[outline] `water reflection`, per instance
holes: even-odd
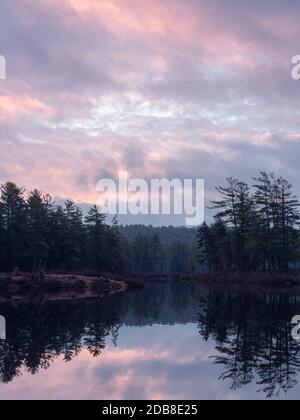
[[[174,284],[157,286],[126,295],[113,295],[100,300],[76,302],[38,302],[27,304],[0,304],[0,312],[7,319],[7,340],[0,343],[0,398],[35,397],[29,394],[28,385],[43,387],[48,398],[67,397],[53,388],[49,389],[49,384],[58,381],[65,383],[68,376],[68,385],[74,398],[88,397],[101,398],[218,398],[253,398],[258,391],[261,398],[286,397],[299,389],[300,361],[300,347],[291,337],[291,320],[295,314],[300,314],[300,297],[274,293],[255,293],[236,291],[207,289],[197,285]],[[83,391],[96,383],[99,391]],[[215,395],[206,393],[210,383]],[[82,378],[78,388],[78,372],[80,368]],[[88,375],[82,373],[83,366],[90,370]],[[109,389],[119,389],[119,394],[114,394]]]
[[[220,379],[230,381],[232,389],[236,390],[250,383],[257,377],[258,392],[264,392],[267,397],[279,396],[282,392],[286,393],[296,385],[300,368],[300,347],[293,339],[291,335],[291,321],[294,315],[299,312],[300,299],[296,296],[269,294],[257,295],[248,293],[223,291],[211,291],[208,298],[201,303],[204,313],[200,315],[199,328],[201,336],[206,340],[212,337],[216,344],[218,355],[212,356],[215,363],[222,366],[223,372]]]

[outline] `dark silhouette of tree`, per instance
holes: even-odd
[[[25,191],[12,183],[7,183],[0,188],[0,271],[27,270],[37,273],[45,269],[72,272],[89,269],[100,271],[121,271],[123,267],[121,244],[121,237],[118,227],[115,221],[111,227],[106,222],[106,218],[101,213],[96,206],[92,207],[85,219],[80,208],[70,201],[65,202],[64,207],[55,205],[49,195],[44,195],[38,190],[31,191],[25,199]]]
[[[97,207],[93,206],[85,216],[75,203],[68,201],[61,207],[52,202],[51,197],[35,189],[27,195],[23,189],[12,183],[2,184],[0,192],[0,271],[9,272],[21,270],[35,273],[47,270],[72,272],[101,271],[113,272],[130,271],[138,273],[197,273],[205,271],[216,272],[252,272],[250,271],[287,272],[292,265],[296,266],[299,261],[299,220],[299,203],[293,192],[291,184],[283,178],[263,172],[255,179],[252,187],[234,178],[228,178],[226,186],[216,188],[221,198],[212,201],[212,208],[218,211],[211,225],[205,223],[197,229],[166,227],[155,228],[151,226],[119,226],[116,217],[111,224]]]
[[[246,184],[236,179],[227,178],[227,186],[217,188],[218,193],[222,196],[220,200],[213,200],[211,208],[219,211],[215,217],[215,222],[209,226],[205,224],[198,228],[198,245],[200,262],[207,265],[209,271],[232,271],[237,272],[258,271],[281,272],[288,271],[291,263],[296,263],[299,259],[299,202],[293,193],[291,184],[282,177],[278,178],[273,174],[262,172],[259,178],[254,178],[253,190]]]
[[[126,253],[123,253],[122,248],[122,239],[119,228],[118,221],[117,217],[115,216],[112,221],[112,226],[106,226],[106,237],[107,235],[106,249],[109,251],[106,256],[107,260],[107,264],[109,268],[113,271],[117,272],[122,270],[126,263]],[[126,246],[126,244],[123,245]]]
[[[101,213],[97,207],[98,206],[93,206],[90,210],[85,220],[86,221],[88,237],[87,248],[87,257],[89,266],[93,268],[98,270],[104,268],[106,268],[107,264],[105,248],[105,239],[106,241],[105,226],[106,216]]]
[[[65,263],[66,270],[76,270],[82,267],[82,265],[85,260],[85,253],[86,243],[85,231],[83,223],[83,215],[81,210],[71,201],[67,201],[65,205],[64,214],[65,212],[65,240],[64,240],[66,248],[65,249],[66,260]]]
[[[29,256],[33,259],[28,262],[28,266],[33,268],[34,273],[41,262],[46,262],[49,258],[49,243],[48,241],[50,232],[49,231],[49,216],[52,210],[51,198],[48,196],[44,196],[39,190],[35,190],[29,194],[27,201],[28,217],[27,222],[28,244],[28,248]]]
[[[0,196],[0,201],[2,225],[3,241],[4,247],[3,251],[4,268],[7,270],[11,270],[16,267],[25,265],[26,258],[25,254],[27,250],[23,247],[27,239],[26,224],[26,205],[24,197],[25,191],[12,183],[7,183],[0,188],[1,195]]]

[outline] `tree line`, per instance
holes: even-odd
[[[41,269],[48,271],[71,272],[119,272],[152,273],[187,272],[197,265],[196,236],[196,231],[192,232],[184,228],[155,228],[151,226],[136,226],[120,227],[115,216],[111,224],[107,222],[106,218],[96,206],[92,207],[85,216],[82,211],[75,203],[68,201],[63,205],[56,205],[48,194],[35,190],[28,193],[13,183],[6,183],[0,187],[0,272],[10,272],[15,270],[37,272]]]
[[[49,195],[44,195],[36,189],[25,196],[25,190],[12,183],[7,183],[0,188],[0,271],[10,271],[16,269],[35,271],[41,268],[53,270],[73,271],[87,269],[102,271],[117,271],[122,269],[122,257],[120,237],[116,220],[110,225],[106,224],[106,219],[96,206],[93,206],[85,217],[79,207],[69,200],[63,206],[55,205]]]
[[[126,238],[127,246],[127,263],[128,271],[132,272],[141,273],[145,272],[157,274],[197,272],[200,268],[198,259],[197,242],[197,228],[190,229],[185,227],[165,226],[158,227],[141,225],[130,225],[128,226],[120,226],[120,233]]]
[[[242,272],[257,271],[282,272],[287,271],[292,264],[296,264],[300,261],[299,254],[299,201],[295,196],[291,185],[286,179],[262,172],[257,178],[253,178],[252,186],[233,178],[228,178],[225,186],[216,188],[221,198],[212,202],[211,208],[217,211],[212,224],[204,223],[197,229],[143,226],[119,226],[116,217],[109,224],[99,208],[92,206],[86,215],[75,203],[68,201],[63,205],[56,205],[49,195],[36,190],[27,194],[25,190],[12,183],[6,183],[0,187],[0,271],[7,272],[17,269],[36,272],[40,267],[50,271],[78,272],[93,271],[151,273],[197,273],[205,271],[216,272]]]
[[[292,263],[296,264],[299,260],[299,202],[293,192],[292,185],[285,179],[262,171],[260,176],[253,179],[252,186],[233,178],[227,178],[227,186],[215,188],[220,195],[220,199],[212,201],[211,208],[218,210],[211,225],[205,223],[198,228],[198,236],[199,259],[201,264],[206,265],[210,272],[240,272],[257,271],[284,272],[288,270]]]
[[[132,242],[128,244],[128,257],[127,261],[128,271],[138,273],[168,274],[169,273],[195,273],[199,268],[197,254],[194,248],[175,238],[173,242],[168,246],[165,245],[159,236],[155,233],[149,236],[138,233],[134,238]],[[155,228],[149,228],[155,232]]]

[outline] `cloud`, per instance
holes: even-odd
[[[21,376],[15,378],[12,383],[0,385],[0,393],[1,399],[30,399],[95,399],[109,400],[142,399],[150,400],[169,399],[200,398],[228,398],[232,394],[223,383],[217,384],[218,370],[213,365],[209,357],[214,350],[212,344],[201,342],[197,336],[196,325],[191,324],[187,326],[163,326],[156,325],[144,328],[132,328],[122,327],[120,333],[120,343],[118,348],[109,347],[96,359],[85,348],[69,363],[65,363],[62,356],[57,356],[50,368],[33,376],[24,370]],[[147,340],[142,336],[151,337],[151,347]],[[178,341],[178,332],[183,339]]]
[[[32,116],[37,118],[38,116],[50,117],[54,116],[55,112],[52,108],[42,103],[38,100],[27,95],[21,96],[16,96],[12,95],[2,96],[0,94],[0,103],[1,113],[0,118],[7,121],[8,118],[12,118],[17,119],[23,116]]]
[[[298,192],[300,188],[296,158],[298,151],[300,122],[298,107],[300,84],[291,79],[291,57],[298,53],[300,7],[296,0],[285,1],[284,9],[280,1],[246,1],[226,0],[226,8],[223,1],[181,0],[96,0],[64,0],[58,3],[53,0],[17,0],[13,2],[4,0],[0,20],[1,34],[0,53],[6,57],[8,78],[0,83],[0,122],[1,150],[0,183],[10,179],[28,188],[38,187],[54,195],[93,203],[97,198],[95,190],[97,180],[102,176],[116,177],[119,170],[126,170],[135,177],[167,177],[206,178],[209,197],[214,186],[230,175],[248,179],[262,169],[275,170],[290,177]]]

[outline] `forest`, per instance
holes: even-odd
[[[68,201],[63,205],[56,205],[50,196],[37,190],[28,193],[10,181],[0,187],[0,272],[9,272],[16,270],[35,272],[41,268],[54,272],[123,272],[164,274],[171,273],[232,272],[284,272],[297,266],[299,259],[299,202],[293,192],[292,185],[284,178],[262,172],[253,182],[251,186],[234,178],[228,178],[225,186],[216,188],[219,198],[212,202],[210,208],[216,212],[212,224],[203,223],[198,229],[182,227],[158,227],[138,225],[126,226],[119,226],[116,216],[110,224],[99,208],[93,205],[85,215],[76,203]]]
[[[200,263],[206,265],[210,272],[248,272],[252,271],[285,272],[292,267],[296,267],[299,260],[299,201],[293,192],[292,185],[284,178],[263,172],[258,177],[253,179],[252,186],[233,178],[227,178],[227,186],[215,188],[221,199],[211,202],[211,208],[217,211],[213,222],[209,227],[205,222],[198,230],[198,243]]]
[[[36,272],[41,269],[51,272],[65,272],[69,273],[86,272],[148,272],[152,273],[183,272],[193,270],[192,265],[197,263],[196,230],[169,227],[163,228],[157,228],[142,226],[118,226],[117,217],[114,218],[112,223],[107,223],[106,216],[95,206],[91,207],[87,214],[83,214],[82,210],[75,203],[68,201],[62,206],[54,203],[50,196],[36,190],[26,194],[25,190],[12,183],[6,183],[0,187],[0,272],[10,272],[17,269],[23,271]]]
[[[47,270],[60,270],[70,272],[88,268],[98,271],[108,270],[117,271],[122,269],[120,239],[116,221],[110,226],[105,223],[105,216],[101,214],[96,206],[92,207],[85,217],[79,207],[70,201],[65,202],[64,207],[55,205],[49,195],[43,195],[40,191],[34,190],[25,197],[25,191],[12,183],[7,183],[1,187],[0,202],[0,270],[6,272],[16,269],[36,272],[41,267]]]

